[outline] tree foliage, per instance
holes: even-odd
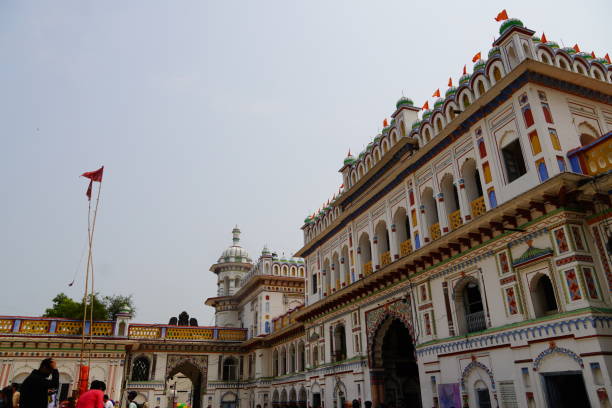
[[[127,296],[119,295],[106,296],[102,298],[97,292],[93,297],[93,320],[113,320],[116,314],[123,310],[127,310],[133,315],[135,312],[132,295]],[[44,317],[56,317],[81,320],[83,319],[84,308],[83,301],[76,301],[62,292],[52,299],[53,305],[45,310]],[[90,306],[92,303],[90,294],[88,300],[87,314],[86,318],[89,319],[91,311]]]

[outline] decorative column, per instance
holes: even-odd
[[[438,213],[438,221],[440,228],[441,235],[447,234],[450,230],[447,209],[446,211],[446,206],[444,200],[444,194],[441,192],[434,195],[435,203],[436,201],[436,206]]]
[[[456,183],[459,201],[459,207],[462,217],[464,223],[468,222],[472,219],[471,212],[470,203],[467,196],[467,192],[465,188],[465,181],[463,178],[459,178]]]

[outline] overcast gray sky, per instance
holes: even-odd
[[[0,267],[4,283],[0,303],[0,315],[40,315],[59,291],[78,298],[83,288],[83,264],[80,260],[86,237],[86,181],[78,176],[84,171],[106,166],[95,244],[96,289],[103,294],[133,294],[138,308],[136,322],[162,323],[185,309],[203,325],[212,323],[212,313],[202,302],[216,293],[216,279],[208,268],[231,242],[231,228],[240,225],[244,245],[255,259],[264,245],[288,254],[302,246],[301,221],[336,191],[342,182],[337,172],[348,149],[358,153],[373,138],[403,92],[420,106],[439,87],[443,93],[450,75],[456,82],[465,63],[471,72],[471,57],[480,50],[485,56],[500,26],[492,18],[503,9],[549,39],[601,55],[611,51],[609,21],[612,11],[611,1],[462,1],[267,1],[0,1],[0,145]],[[67,287],[77,269],[77,285]]]

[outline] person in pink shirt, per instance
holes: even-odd
[[[106,386],[104,382],[98,380],[94,380],[91,384],[90,389],[79,397],[77,403],[76,408],[104,408],[104,391],[106,390]]]

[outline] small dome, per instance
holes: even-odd
[[[442,107],[445,101],[446,100],[442,98],[438,98],[434,103],[434,109],[438,109]]]
[[[515,19],[508,19],[503,22],[500,27],[499,30],[500,35],[504,33],[505,31],[514,26],[520,27],[524,27],[524,25],[521,20]]]
[[[532,39],[534,43],[541,43],[541,38],[536,36],[533,36]]]
[[[474,72],[481,70],[484,70],[486,63],[481,59],[475,63],[473,68]]]
[[[489,58],[496,57],[501,55],[501,52],[499,47],[494,47],[489,50],[488,55]]]
[[[262,250],[262,255],[270,255],[270,252],[267,246],[268,245],[265,245]],[[308,220],[311,218],[309,217],[306,219]]]
[[[588,60],[592,60],[593,58],[590,54],[583,52],[579,52],[574,55],[577,56],[578,56]]]
[[[558,43],[557,43],[553,41],[549,41],[544,44],[551,48],[558,49],[559,49],[559,47]]]
[[[313,222],[312,218],[310,217],[312,216],[307,216],[304,221],[304,224],[309,224]],[[267,247],[264,247],[264,249],[267,249]]]
[[[457,88],[453,86],[446,91],[445,96],[447,98],[452,97],[456,94],[457,90]]]
[[[430,110],[425,110],[422,116],[423,121],[424,120],[426,120],[430,118],[433,112]]]
[[[349,151],[348,155],[347,156],[344,160],[344,165],[352,165],[355,161],[355,159]]]
[[[459,84],[461,85],[465,85],[469,83],[470,80],[472,75],[468,73],[466,74],[461,76],[459,80]]]
[[[378,144],[380,141],[382,137],[381,133],[380,135],[379,133],[374,139],[374,144]]]
[[[608,65],[608,63],[606,59],[604,58],[596,58],[592,61],[595,62],[597,62],[603,64],[604,66]]]
[[[237,263],[251,263],[252,261],[248,254],[246,250],[239,245],[240,235],[241,231],[237,226],[232,230],[233,238],[233,245],[227,248],[221,255],[218,260],[218,263],[230,262]]]
[[[411,129],[415,129],[419,128],[422,122],[420,120],[416,120],[418,121],[413,122]]]
[[[371,142],[367,145],[366,150],[368,152],[370,152],[373,148],[374,144],[375,143]]]
[[[365,156],[366,152],[367,151],[362,151],[359,155],[359,159],[361,159]]]
[[[403,96],[397,101],[396,106],[397,110],[398,109],[403,106],[407,106],[411,107],[414,105],[413,101],[409,98]]]
[[[571,55],[576,54],[576,51],[571,47],[563,47],[562,50],[567,53]]]

